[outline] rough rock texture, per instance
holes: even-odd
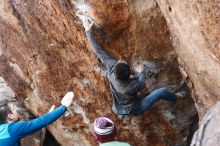
[[[200,126],[196,133],[194,134],[193,139],[191,145],[192,146],[219,146],[220,144],[220,140],[219,142],[220,135],[219,131],[220,123],[219,121],[220,117],[220,102],[217,102],[205,115],[200,123]]]
[[[17,106],[18,113],[20,113],[20,116],[22,120],[26,120],[31,118],[31,116],[25,109],[21,108],[21,107],[17,101],[16,102],[15,95],[12,90],[6,83],[2,77],[0,77],[0,102],[5,102],[7,100],[12,102],[10,103],[12,103]],[[21,140],[21,145],[24,146],[40,146],[41,142],[40,137],[41,139],[41,132],[39,131],[40,132],[36,132],[36,133],[26,137]]]
[[[205,112],[218,100],[219,100],[220,94],[219,90],[220,86],[220,78],[219,74],[220,70],[219,62],[220,56],[220,10],[220,0],[188,0],[184,1],[166,0],[157,0],[162,12],[166,19],[169,27],[172,34],[173,44],[177,52],[180,65],[182,69],[182,73],[188,80],[188,84],[193,92],[193,97],[196,104],[197,109],[201,118],[202,118]]]
[[[190,97],[186,98],[175,103],[170,103],[161,101],[153,107],[142,116],[136,117],[127,117],[123,123],[119,122],[116,117],[111,111],[112,100],[103,68],[97,58],[93,53],[87,42],[84,31],[75,15],[76,11],[88,13],[103,27],[104,33],[98,35],[99,41],[106,50],[118,59],[121,58],[125,59],[130,63],[135,62],[134,65],[140,61],[144,63],[147,71],[146,88],[144,93],[158,87],[179,83],[182,78],[178,70],[178,66],[175,51],[170,40],[169,30],[156,2],[152,0],[130,0],[126,1],[122,0],[92,0],[82,1],[56,0],[44,1],[40,0],[36,1],[32,0],[2,0],[0,3],[0,75],[4,77],[7,82],[13,89],[19,101],[35,115],[38,116],[48,111],[49,107],[53,104],[59,105],[61,97],[69,90],[73,90],[75,94],[74,102],[68,117],[63,117],[48,128],[62,146],[80,146],[84,145],[89,146],[97,145],[92,136],[91,131],[93,122],[96,117],[102,115],[106,115],[112,118],[116,123],[118,130],[118,139],[122,141],[126,141],[136,146],[144,146],[148,145],[159,146],[183,146],[189,144],[191,130],[194,125],[193,120],[196,116],[196,112],[193,101]],[[102,39],[103,35],[107,40]]]

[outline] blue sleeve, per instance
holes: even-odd
[[[53,111],[49,113],[43,115],[33,120],[11,123],[8,128],[8,131],[11,137],[18,138],[20,138],[25,137],[25,136],[35,132],[44,127],[54,122],[55,121],[64,114],[67,110],[68,109],[64,106],[61,106],[59,107]]]
[[[93,52],[96,54],[101,61],[106,67],[109,72],[113,65],[114,65],[118,62],[114,59],[104,51],[96,41],[93,35],[91,30],[87,30],[89,31],[86,31],[87,38],[89,41],[92,47]]]

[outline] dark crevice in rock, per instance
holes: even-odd
[[[172,8],[170,6],[169,9],[170,13],[172,10]]]
[[[60,146],[60,145],[53,136],[52,134],[51,136],[51,134],[47,129],[44,142],[43,146]]]
[[[198,128],[199,127],[198,122],[199,124],[199,117],[197,113],[196,115],[192,117],[191,122],[192,120],[192,125],[191,123],[189,130],[190,128],[190,132],[187,138],[187,145],[189,146],[191,143],[193,136],[195,132]]]

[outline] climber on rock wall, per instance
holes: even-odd
[[[71,105],[74,96],[73,92],[68,92],[63,98],[61,101],[61,106],[57,108],[54,111],[54,106],[52,106],[51,110],[46,114],[39,117],[33,120],[27,121],[19,121],[19,115],[18,115],[16,107],[11,103],[5,102],[1,102],[0,105],[0,146],[20,146],[20,139],[39,130],[44,127],[54,122],[66,112],[68,107]]]
[[[101,48],[101,47],[96,41],[93,35],[92,29],[94,22],[90,17],[78,14],[76,14],[82,21],[84,26],[87,37],[92,47],[92,50],[98,57],[105,66],[107,70],[108,76],[110,83],[111,92],[113,97],[113,102],[112,111],[116,114],[118,114],[118,118],[122,121],[125,115],[137,116],[142,114],[152,106],[156,102],[161,99],[169,101],[176,101],[177,97],[184,97],[187,95],[187,91],[183,90],[175,94],[169,91],[165,88],[161,88],[153,91],[147,96],[142,99],[136,94],[144,88],[145,75],[142,63],[137,68],[134,75],[131,75],[130,70],[130,66],[126,61],[122,60],[117,61]]]
[[[130,144],[122,142],[117,141],[115,140],[116,132],[116,128],[112,120],[106,117],[98,117],[97,119],[96,117],[93,127],[93,135],[98,142],[99,142],[99,146],[130,146]]]

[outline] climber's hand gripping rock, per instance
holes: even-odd
[[[90,18],[90,17],[79,14],[76,14],[82,21],[85,31],[86,31],[90,30],[93,26],[95,22]]]

